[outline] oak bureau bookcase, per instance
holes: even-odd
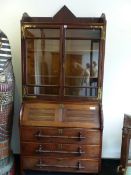
[[[106,21],[104,13],[99,17],[80,18],[76,16],[65,6],[52,17],[31,17],[26,13],[24,13],[21,22],[21,40],[22,62],[22,105],[20,113],[20,138],[21,160],[21,174],[24,174],[25,170],[31,170],[57,172],[92,173],[99,173],[101,168],[102,133],[103,128],[102,107],[102,90],[103,82],[104,60]]]

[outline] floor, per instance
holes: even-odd
[[[119,164],[119,160],[117,159],[102,159],[102,170],[100,174],[98,175],[117,175],[117,167]],[[42,173],[38,172],[26,171],[25,175],[44,175],[42,174],[47,175],[75,175],[72,173],[52,173],[54,172],[50,173],[46,172]],[[19,165],[19,156],[16,156],[15,161],[16,159],[16,175],[20,175],[20,171],[18,170],[20,170]],[[76,175],[80,175],[82,174],[78,174]]]

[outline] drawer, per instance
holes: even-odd
[[[68,157],[85,158],[98,158],[100,155],[100,146],[98,145],[82,145],[66,144],[62,144],[60,143],[56,144],[48,143],[44,143],[40,144],[31,142],[22,142],[21,145],[21,151],[22,155],[27,156],[32,156],[30,155],[39,156],[44,156],[61,157]]]
[[[27,170],[31,170],[48,171],[52,172],[50,171],[56,172],[54,171],[60,172],[58,171],[67,172],[76,172],[94,173],[98,173],[99,169],[99,161],[96,159],[80,159],[56,158],[47,158],[33,157],[23,157],[21,158],[22,164],[23,169]]]
[[[37,127],[21,127],[21,140],[24,141],[46,142],[63,143],[70,143],[85,144],[100,145],[101,139],[101,131],[99,130],[88,129],[78,128],[61,128]]]

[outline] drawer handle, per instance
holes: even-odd
[[[71,151],[73,152],[65,151],[59,151],[55,150],[57,151],[53,150],[54,151],[48,150],[44,150],[42,146],[43,145],[39,145],[39,147],[40,148],[36,149],[36,153],[53,153],[66,154],[76,154],[80,156],[83,154],[85,154],[84,150],[83,152],[81,148],[82,147],[78,147],[78,151]]]
[[[81,135],[83,134],[80,132],[79,131],[78,136],[79,141],[83,141],[81,140],[86,138],[85,137]]]
[[[85,154],[84,150],[83,152],[81,148],[82,147],[78,147],[78,155],[81,156],[83,154]]]
[[[78,136],[67,136],[57,135],[59,136],[55,135],[44,135],[40,132],[42,131],[38,131],[35,135],[35,136],[37,139],[44,138],[57,138],[70,139],[76,139],[80,141],[81,141],[87,137],[82,136],[82,133],[80,132],[79,131]]]
[[[55,164],[57,165],[53,164],[55,165],[51,164],[53,165],[44,164],[41,159],[40,161],[39,159],[39,161],[36,165],[36,167],[39,167],[40,169],[46,167],[50,167],[63,168],[74,168],[78,170],[83,169],[86,167],[82,166],[80,162],[78,161],[76,165],[72,166],[61,165]]]

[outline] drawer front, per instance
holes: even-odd
[[[21,149],[22,155],[27,156],[33,156],[31,155],[38,156],[44,156],[61,157],[68,157],[85,158],[98,158],[100,155],[100,146],[98,145],[83,145],[65,144],[59,144],[45,143],[41,144],[30,142],[31,143],[26,142],[22,142],[21,145]]]
[[[33,157],[23,157],[21,158],[22,162],[22,165],[23,169],[31,170],[52,171],[56,172],[54,171],[60,172],[58,171],[67,172],[75,172],[98,173],[99,169],[99,161],[94,159],[71,159],[65,158],[67,159],[59,158],[47,158]]]
[[[40,127],[21,127],[21,140],[24,141],[29,141],[46,142],[63,143],[70,143],[85,144],[100,145],[101,137],[101,131],[99,130],[91,130],[79,128],[58,128]]]

